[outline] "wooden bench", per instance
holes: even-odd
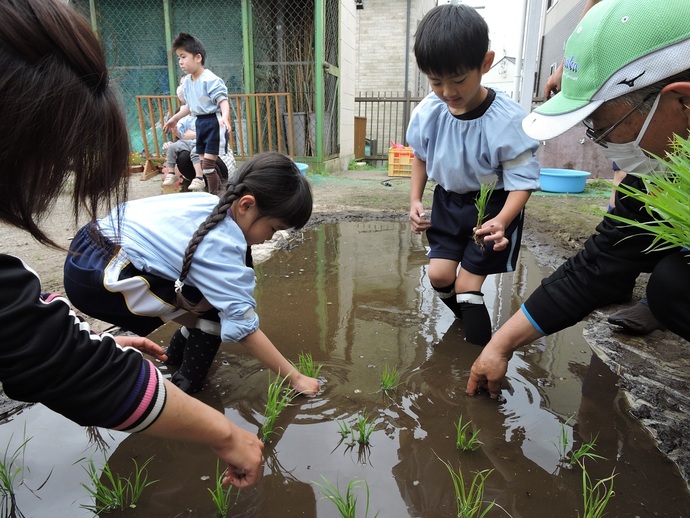
[[[256,154],[269,151],[275,151],[287,154],[293,149],[293,126],[290,93],[257,93],[255,94],[229,94],[228,98],[230,105],[230,119],[232,127],[229,145],[238,161],[244,160]],[[171,115],[177,112],[180,103],[175,95],[141,95],[136,98],[145,162],[142,180],[146,180],[158,174],[158,166],[166,161],[163,144],[172,140],[172,135],[162,132],[162,127]]]

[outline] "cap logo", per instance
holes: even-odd
[[[564,68],[573,72],[577,72],[578,70],[578,65],[576,61],[574,56],[571,56],[571,57],[564,60]]]
[[[645,74],[647,72],[645,71],[644,71],[637,76],[631,79],[625,79],[621,80],[618,84],[625,85],[633,89],[635,81]]]

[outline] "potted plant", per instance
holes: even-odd
[[[136,153],[130,153],[129,168],[129,172],[130,174],[143,172],[144,168],[145,158],[141,153]]]

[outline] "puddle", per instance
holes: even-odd
[[[510,388],[502,405],[483,397],[469,398],[463,393],[470,366],[480,350],[462,340],[462,327],[434,294],[427,281],[424,242],[402,223],[377,221],[326,224],[304,233],[302,243],[257,266],[257,301],[263,329],[288,358],[295,359],[301,351],[309,352],[322,367],[323,391],[314,398],[299,397],[277,420],[278,431],[266,448],[267,461],[261,486],[242,491],[230,516],[273,516],[336,517],[337,511],[313,482],[337,484],[343,493],[351,480],[366,480],[370,490],[370,515],[382,518],[455,516],[456,510],[451,479],[441,459],[462,470],[466,479],[479,470],[493,469],[486,483],[485,499],[500,504],[486,516],[543,517],[582,515],[582,471],[562,467],[558,445],[564,429],[571,447],[596,437],[596,453],[608,459],[586,463],[593,481],[616,472],[615,493],[607,508],[607,516],[690,516],[690,495],[675,466],[656,449],[650,437],[630,415],[616,384],[616,377],[591,353],[578,326],[539,341],[515,356],[509,367]],[[119,514],[132,517],[216,517],[209,492],[216,469],[215,457],[204,447],[101,430],[105,454],[92,444],[83,429],[38,405],[17,413],[0,427],[0,444],[17,445],[26,432],[25,483],[17,489],[17,503],[27,517],[73,518],[92,515],[78,506],[91,503],[80,483],[88,483],[81,459],[92,458],[98,467],[107,459],[114,471],[126,476],[133,471],[132,457],[140,464],[154,455],[147,472],[159,482],[145,490],[137,508]],[[269,372],[234,343],[222,345],[206,389],[197,396],[248,430],[259,430],[262,418]],[[544,275],[528,250],[523,249],[518,271],[486,280],[485,293],[494,326],[506,320]],[[351,423],[362,414],[377,424],[368,448],[348,447],[340,438],[338,422]],[[472,453],[455,449],[455,424],[460,416],[471,423],[483,445]],[[401,385],[387,397],[378,390],[385,365],[400,371]],[[167,325],[153,336],[164,343],[175,328]],[[357,491],[363,517],[364,487]]]

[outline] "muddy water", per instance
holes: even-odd
[[[469,368],[480,349],[463,341],[462,326],[440,302],[427,283],[424,240],[411,234],[404,223],[379,221],[326,224],[304,234],[302,242],[257,267],[259,312],[263,329],[291,360],[304,350],[322,365],[323,391],[314,398],[299,397],[277,420],[278,431],[266,448],[267,461],[261,486],[241,492],[230,516],[273,516],[335,517],[339,515],[314,482],[329,481],[344,490],[352,480],[366,481],[370,491],[370,517],[378,511],[381,518],[456,516],[452,482],[442,459],[470,478],[475,471],[490,469],[485,498],[498,504],[487,516],[540,517],[575,517],[582,514],[582,473],[563,465],[558,445],[564,432],[571,447],[596,437],[596,452],[607,459],[586,463],[593,481],[615,473],[615,495],[607,509],[611,517],[690,516],[690,496],[674,465],[658,452],[649,437],[629,415],[614,376],[590,351],[578,327],[538,341],[511,360],[506,398],[501,404],[483,397],[470,398],[463,395]],[[18,487],[18,503],[26,516],[59,518],[91,515],[78,507],[89,502],[80,483],[87,481],[80,459],[91,458],[100,466],[107,459],[114,471],[126,476],[133,471],[132,457],[140,464],[152,456],[148,477],[160,480],[146,490],[137,508],[120,514],[141,517],[216,517],[208,490],[216,471],[215,457],[204,448],[140,436],[102,432],[106,452],[98,450],[82,429],[38,406],[22,411],[0,427],[2,442],[30,436],[25,455],[25,485]],[[269,373],[234,343],[222,346],[207,388],[197,396],[249,430],[259,430]],[[528,251],[523,250],[517,272],[488,279],[484,287],[494,325],[504,322],[544,275]],[[341,442],[338,422],[351,423],[360,415],[376,424],[367,449]],[[460,416],[478,430],[482,448],[468,453],[455,450],[455,424]],[[401,385],[387,397],[379,391],[380,375],[387,364],[401,372]],[[175,328],[166,325],[154,337],[164,342]],[[358,491],[361,517],[366,494],[362,485]]]

